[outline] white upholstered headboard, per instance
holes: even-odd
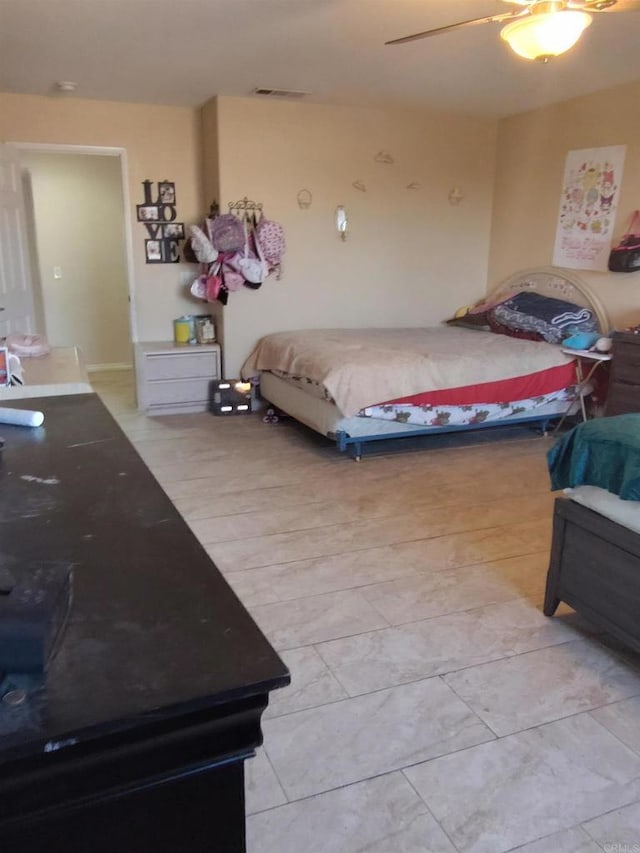
[[[556,267],[541,267],[516,272],[491,290],[491,297],[501,293],[529,291],[534,291],[544,295],[566,300],[591,309],[597,317],[600,330],[603,334],[607,334],[611,327],[606,310],[598,297],[582,279],[572,271]]]

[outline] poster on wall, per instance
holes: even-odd
[[[553,258],[553,264],[562,267],[587,270],[606,270],[618,203],[626,146],[610,146],[599,148],[569,151],[566,158],[560,207]]]

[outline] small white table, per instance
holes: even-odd
[[[568,408],[555,428],[554,433],[559,430],[577,400],[579,400],[583,422],[587,420],[587,415],[585,403],[585,393],[592,378],[600,365],[612,359],[612,353],[599,353],[594,351],[573,349],[563,347],[562,352],[576,359],[576,394],[571,401]]]
[[[47,355],[35,358],[31,357],[21,357],[21,364],[23,371],[24,385],[0,387],[0,401],[9,401],[34,397],[55,396],[84,393],[91,393],[93,389],[90,384],[82,356],[78,347],[52,348]]]

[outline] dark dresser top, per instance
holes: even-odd
[[[0,685],[0,696],[13,686],[28,690],[27,702],[13,707],[0,702],[0,761],[33,756],[129,729],[149,720],[165,720],[267,692],[290,681],[287,670],[127,439],[95,394],[15,400],[14,407],[44,411],[45,425],[35,429],[0,425],[5,444],[0,472],[0,558],[6,563],[73,565],[74,573],[74,603],[61,645],[45,677],[8,674]]]
[[[640,333],[629,330],[616,330],[613,334],[613,338],[614,342],[623,343],[628,343],[640,345]]]

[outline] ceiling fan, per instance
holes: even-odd
[[[401,44],[441,34],[462,28],[491,23],[506,23],[500,34],[515,52],[524,58],[547,62],[551,58],[567,51],[576,44],[585,28],[592,22],[591,13],[640,11],[640,0],[503,0],[521,8],[506,12],[460,22],[416,33],[388,41],[387,45]]]

